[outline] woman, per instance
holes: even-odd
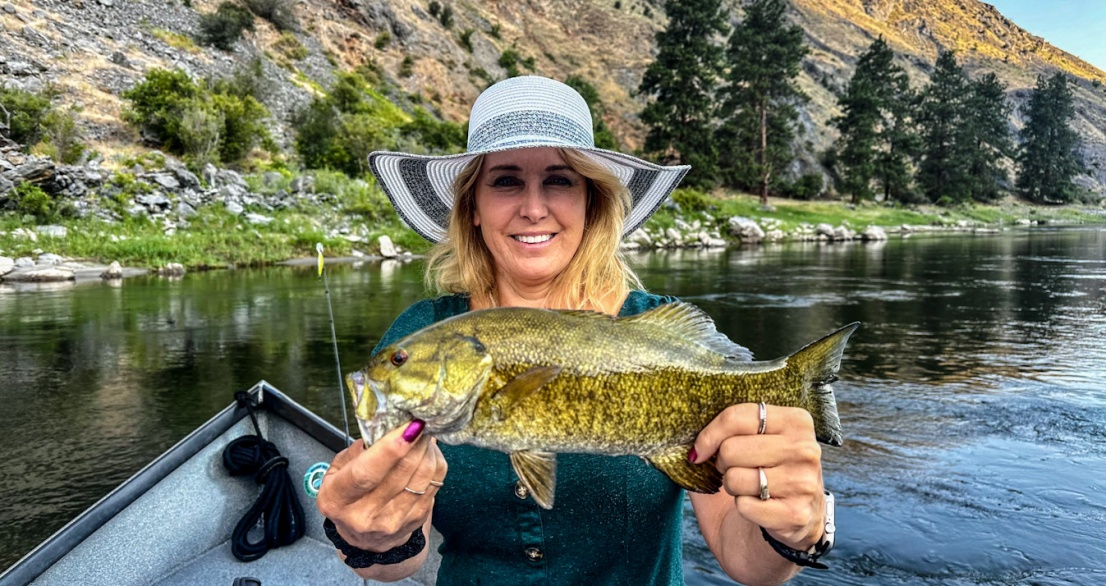
[[[378,350],[434,322],[469,310],[512,306],[592,310],[628,317],[673,300],[646,293],[618,251],[618,241],[646,221],[689,168],[659,167],[626,155],[593,148],[591,116],[581,96],[564,84],[540,77],[521,77],[493,84],[473,104],[467,154],[444,157],[421,157],[399,153],[373,153],[370,164],[396,209],[415,230],[437,244],[428,259],[427,282],[447,296],[414,304],[400,316],[380,341]],[[443,536],[438,583],[682,584],[680,529],[682,490],[639,458],[568,454],[558,457],[557,504],[553,510],[541,509],[514,475],[506,454],[465,446],[448,446],[422,434],[418,419],[365,449],[361,441],[336,456],[318,495],[318,508],[333,524],[329,534],[361,576],[390,582],[413,574],[428,555],[421,537],[434,525]],[[717,455],[716,465],[724,475],[723,491],[689,495],[704,538],[726,572],[735,580],[752,584],[784,582],[800,569],[787,557],[806,564],[825,551],[827,517],[820,462],[811,416],[799,409],[749,404],[729,406],[701,431],[688,458],[699,463]]]

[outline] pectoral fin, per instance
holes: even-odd
[[[502,387],[489,397],[493,406],[493,414],[501,418],[506,416],[515,405],[554,379],[562,371],[560,366],[535,366],[506,382]]]
[[[678,446],[646,458],[652,465],[664,473],[675,483],[687,490],[702,493],[716,493],[722,485],[722,475],[716,468],[714,464],[714,458],[699,464],[692,464],[687,457],[691,446]]]
[[[514,471],[533,496],[535,500],[542,508],[549,509],[553,507],[555,492],[556,464],[556,453],[529,451],[519,451],[510,453],[510,458]]]

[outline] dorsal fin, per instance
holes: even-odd
[[[675,302],[662,305],[633,317],[621,318],[629,322],[647,323],[662,327],[665,331],[698,343],[711,350],[735,359],[747,361],[753,359],[751,351],[733,342],[723,334],[718,332],[712,319],[698,307],[686,302]]]

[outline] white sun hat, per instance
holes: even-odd
[[[445,238],[454,198],[452,188],[455,178],[476,155],[524,148],[557,147],[578,150],[612,172],[630,191],[632,206],[624,222],[624,236],[636,230],[652,215],[690,169],[687,165],[664,167],[624,154],[594,147],[593,121],[587,103],[573,88],[557,81],[539,76],[522,76],[500,81],[482,92],[472,107],[466,153],[452,155],[436,156],[380,151],[368,155],[370,168],[398,213],[411,228],[431,242],[439,242]]]

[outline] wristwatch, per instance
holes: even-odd
[[[836,528],[834,518],[834,496],[828,491],[824,491],[825,499],[825,516],[824,533],[821,539],[810,549],[806,551],[797,550],[789,547],[769,535],[767,531],[761,528],[762,536],[778,554],[797,565],[819,569],[828,569],[827,565],[818,560],[830,552],[833,547]]]

